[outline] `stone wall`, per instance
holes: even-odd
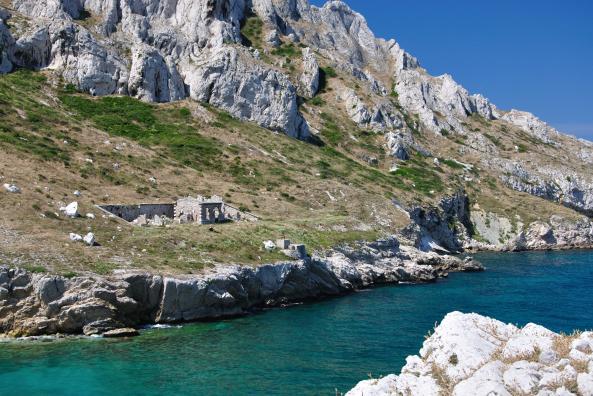
[[[174,204],[170,203],[165,203],[161,204],[147,204],[125,205],[97,205],[97,207],[107,212],[123,219],[128,222],[132,222],[140,216],[143,215],[151,219],[155,216],[164,216],[173,219],[174,217]]]

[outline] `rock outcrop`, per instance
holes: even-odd
[[[495,157],[482,160],[484,166],[497,169],[501,172],[500,179],[506,186],[516,191],[522,192],[561,204],[589,216],[593,215],[593,180],[589,174],[576,172],[565,166],[539,166],[539,164],[531,164],[518,160],[509,160]]]
[[[304,97],[309,99],[315,96],[319,90],[320,80],[320,69],[316,58],[312,50],[308,47],[302,49],[302,73],[300,77],[300,87]]]
[[[463,250],[464,241],[468,240],[473,233],[473,225],[470,218],[469,200],[466,194],[461,191],[451,196],[445,197],[440,201],[439,206],[431,207],[419,207],[412,208],[409,212],[411,224],[403,230],[403,235],[410,239],[415,247],[423,251],[459,252]]]
[[[511,251],[540,250],[556,250],[586,248],[593,248],[593,221],[585,216],[575,220],[569,220],[553,214],[548,221],[537,221],[526,224],[517,216],[509,218],[498,214],[477,209],[471,209],[468,196],[462,190],[455,194],[442,198],[437,205],[430,207],[418,206],[408,210],[411,222],[402,232],[402,237],[409,243],[422,251],[434,251],[452,253],[457,253],[468,250]]]
[[[503,115],[482,95],[471,95],[448,75],[432,77],[421,68],[417,59],[404,51],[395,41],[376,38],[363,17],[341,1],[329,1],[322,7],[311,6],[306,0],[198,0],[163,1],[61,0],[42,2],[34,0],[12,0],[14,10],[34,22],[21,31],[11,33],[4,22],[11,16],[0,7],[0,73],[10,72],[14,67],[55,70],[81,90],[97,95],[128,94],[147,101],[166,102],[189,97],[210,103],[238,117],[306,140],[308,128],[296,105],[295,85],[299,87],[307,98],[314,96],[319,86],[319,67],[313,52],[318,52],[341,70],[362,81],[377,98],[384,98],[393,90],[397,98],[397,110],[389,100],[367,106],[350,93],[346,93],[346,103],[352,110],[348,112],[356,123],[383,132],[400,132],[405,128],[402,113],[416,114],[424,127],[438,134],[445,130],[463,134],[468,133],[463,120],[475,114],[488,120],[499,118],[523,129],[544,142],[551,143],[556,131],[531,114],[513,110]],[[239,50],[242,45],[241,24],[248,15],[255,15],[264,22],[266,41],[273,47],[280,46],[280,36],[306,47],[303,51],[303,74],[292,84],[287,75],[271,67],[252,52]]]
[[[513,109],[501,117],[501,119],[519,127],[526,132],[545,143],[552,144],[554,143],[554,136],[558,134],[558,131],[548,125],[530,113]]]
[[[522,328],[479,315],[454,312],[448,314],[434,332],[424,343],[418,356],[409,356],[399,375],[389,375],[382,378],[363,381],[350,391],[347,396],[399,395],[426,396],[448,394],[461,396],[466,395],[589,395],[593,394],[593,332],[576,333],[570,336],[557,334],[541,326],[531,323]]]
[[[128,94],[150,102],[167,102],[189,97],[212,104],[243,120],[253,121],[269,129],[280,131],[305,140],[309,135],[307,123],[298,112],[296,89],[285,75],[261,63],[249,51],[230,44],[241,42],[240,23],[247,11],[247,4],[241,0],[195,1],[167,2],[161,5],[157,0],[141,3],[130,1],[115,2],[106,0],[75,2],[61,0],[46,4],[28,0],[14,0],[14,8],[36,22],[15,40],[4,23],[0,24],[1,72],[9,72],[14,66],[36,69],[50,69],[58,71],[65,80],[94,95]],[[90,15],[99,23],[92,27],[78,22]]]
[[[482,271],[481,265],[469,259],[463,260],[454,257],[423,253],[411,248],[401,248],[394,237],[352,248],[344,247],[303,260],[252,267],[227,266],[217,268],[210,273],[198,276],[173,277],[136,273],[126,273],[111,277],[87,276],[69,279],[59,276],[33,274],[21,269],[0,268],[0,331],[14,336],[65,333],[99,334],[116,329],[132,327],[145,323],[167,323],[217,318],[245,314],[258,307],[273,306],[346,293],[379,283],[418,282],[433,281],[451,271]]]

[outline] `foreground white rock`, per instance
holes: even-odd
[[[348,392],[346,396],[399,395],[484,395],[593,395],[593,332],[576,333],[570,336],[558,334],[535,324],[529,324],[522,328],[480,315],[452,312],[447,315],[429,338],[424,343],[419,355],[408,357],[400,375],[390,375],[379,379],[365,380]]]

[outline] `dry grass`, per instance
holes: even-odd
[[[581,331],[576,331],[571,334],[560,334],[560,336],[555,338],[553,345],[553,350],[557,353],[560,358],[568,358],[571,348],[571,344],[575,339],[579,338],[582,333]]]

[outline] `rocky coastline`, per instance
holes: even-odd
[[[473,313],[467,314],[453,312],[446,315],[442,322],[425,341],[418,355],[408,357],[400,375],[391,375],[378,379],[362,381],[345,395],[349,396],[400,395],[510,395],[593,395],[593,332],[579,332],[569,335],[555,333],[541,326],[531,323],[521,328]]]
[[[276,263],[257,267],[221,266],[201,275],[172,277],[142,273],[125,272],[106,277],[89,275],[68,279],[61,276],[31,273],[21,269],[11,269],[4,267],[0,269],[0,332],[10,337],[56,334],[75,334],[96,335],[147,324],[164,324],[216,319],[247,314],[258,308],[270,307],[340,295],[378,284],[415,283],[435,281],[453,271],[480,271],[484,268],[473,260],[422,252],[414,248],[401,246],[395,237],[353,247],[337,248],[323,254],[316,254],[304,260]]]
[[[218,266],[198,275],[167,276],[139,272],[117,271],[110,276],[87,275],[69,279],[58,275],[30,273],[23,269],[0,266],[0,333],[10,337],[35,336],[54,334],[74,334],[115,336],[136,334],[133,329],[145,324],[165,324],[218,319],[248,314],[258,309],[338,296],[381,284],[414,283],[432,282],[456,271],[480,271],[484,268],[471,258],[458,258],[455,254],[474,251],[512,251],[593,248],[593,225],[589,219],[574,223],[553,217],[549,223],[538,222],[525,226],[510,236],[503,218],[490,222],[490,230],[496,235],[505,234],[509,241],[499,244],[475,240],[475,235],[485,228],[479,216],[469,209],[469,198],[461,191],[454,195],[445,197],[434,207],[409,209],[411,224],[398,235],[373,242],[361,242],[352,247],[344,246],[317,253],[300,260],[273,263],[256,267],[234,265]]]

